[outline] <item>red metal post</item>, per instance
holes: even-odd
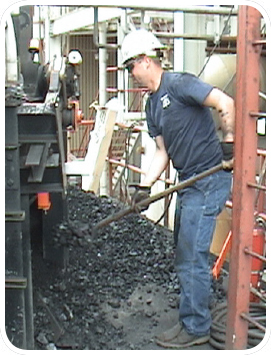
[[[235,159],[233,189],[233,214],[232,229],[233,233],[230,266],[230,271],[228,301],[228,309],[226,339],[226,349],[233,350],[237,350],[246,349],[247,345],[248,328],[248,324],[247,320],[241,318],[240,313],[248,313],[249,309],[251,266],[251,256],[245,254],[244,249],[252,250],[252,246],[254,222],[255,189],[248,186],[248,182],[255,182],[257,144],[256,125],[256,119],[249,113],[258,111],[259,107],[259,64],[261,49],[255,42],[260,39],[260,24],[261,14],[254,8],[250,6],[240,6],[238,17],[237,62],[236,116],[235,145]]]

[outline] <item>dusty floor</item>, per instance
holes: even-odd
[[[163,350],[153,341],[156,335],[176,324],[178,316],[179,285],[173,268],[174,252],[172,233],[135,214],[127,217],[104,228],[95,237],[91,233],[92,226],[113,212],[122,208],[121,204],[109,198],[98,198],[74,188],[69,192],[69,223],[63,223],[54,230],[53,247],[64,247],[68,250],[69,260],[67,269],[60,269],[42,259],[42,253],[38,246],[33,254],[33,275],[34,293],[35,345],[37,349],[74,349],[111,350],[115,349],[130,350]],[[216,287],[215,296],[218,301],[224,298],[223,291]],[[209,343],[192,349],[213,349]]]
[[[86,349],[112,350],[116,349],[125,350],[165,350],[156,344],[154,339],[156,335],[176,324],[178,317],[178,297],[177,293],[168,294],[165,290],[165,288],[154,283],[146,285],[138,285],[127,299],[121,299],[110,298],[98,304],[95,304],[92,315],[88,311],[88,307],[95,302],[87,298],[83,306],[86,310],[84,317],[76,309],[77,307],[75,298],[68,306],[59,296],[57,304],[54,299],[52,289],[48,298],[45,298],[48,306],[47,311],[38,300],[36,325],[36,349],[51,349],[52,347],[58,349]],[[192,350],[208,349],[210,350],[214,348],[209,343],[199,346],[194,346]],[[63,331],[61,335],[55,337],[56,333],[56,326],[55,321]],[[48,312],[48,307],[55,319],[53,322]],[[81,326],[84,321],[86,326]]]
[[[132,294],[127,301],[123,302],[118,310],[113,310],[109,305],[104,305],[106,314],[106,319],[115,327],[123,327],[124,333],[124,341],[129,344],[131,349],[152,350],[166,350],[155,344],[155,336],[168,329],[177,323],[178,317],[178,312],[175,306],[178,297],[165,298],[165,294],[163,289],[158,287],[154,284],[146,287],[138,287]],[[194,346],[192,350],[207,349],[214,349],[208,344],[200,346]]]

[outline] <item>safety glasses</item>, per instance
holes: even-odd
[[[128,71],[129,74],[131,74],[134,68],[135,64],[135,63],[140,62],[142,61],[143,57],[144,56],[139,56],[139,57],[131,59],[132,60],[128,61],[126,65],[125,66],[125,67]]]

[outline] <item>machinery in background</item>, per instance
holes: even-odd
[[[67,127],[75,125],[76,117],[82,113],[78,110],[79,90],[79,76],[77,72],[77,65],[81,63],[82,58],[78,51],[73,51],[61,58],[54,58],[52,63],[40,64],[37,60],[40,54],[40,44],[36,41],[31,41],[31,22],[30,7],[22,7],[20,12],[7,17],[5,29],[6,51],[5,104],[5,311],[5,321],[7,337],[14,346],[24,349],[34,349],[33,307],[31,253],[31,244],[34,239],[40,242],[44,258],[63,267],[67,264],[67,253],[64,247],[56,248],[52,242],[52,231],[54,226],[67,218],[66,194],[67,190],[67,180],[65,172]]]

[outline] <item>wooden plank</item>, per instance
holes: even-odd
[[[87,167],[89,174],[82,176],[82,189],[86,191],[91,191],[96,194],[98,192],[100,180],[106,160],[106,159],[111,141],[115,123],[117,114],[117,112],[109,108],[98,108],[96,117],[94,130],[90,134],[90,141],[85,159],[85,165]]]

